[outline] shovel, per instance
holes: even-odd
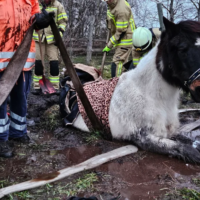
[[[41,45],[41,39],[40,34],[38,31],[39,41],[40,51],[42,63],[43,68],[43,72],[42,79],[39,80],[39,84],[43,94],[52,94],[56,93],[56,91],[52,84],[45,76],[45,68],[43,55]]]

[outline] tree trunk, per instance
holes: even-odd
[[[91,63],[92,56],[92,52],[93,36],[94,24],[95,20],[95,16],[93,15],[91,17],[90,15],[90,20],[89,31],[88,38],[87,53],[86,62],[89,66]]]

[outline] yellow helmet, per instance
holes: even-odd
[[[133,38],[133,46],[135,47],[136,51],[143,51],[147,49],[151,43],[152,41],[152,34],[150,30],[148,28],[144,27],[139,27],[135,30],[134,30],[132,38]]]

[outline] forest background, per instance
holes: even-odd
[[[75,55],[98,54],[101,54],[102,49],[106,44],[106,34],[107,36],[106,20],[107,4],[101,0],[59,0],[64,6],[67,13],[69,19],[66,31],[64,35],[64,40],[71,58]],[[170,20],[176,23],[182,20],[192,19],[193,20],[200,21],[200,0],[141,0],[128,0],[129,4],[130,4],[135,21],[137,27],[144,26],[149,28],[156,27],[160,27],[159,23],[157,7],[157,3],[162,3],[164,16]],[[91,60],[91,55],[87,59],[87,63],[89,64]]]

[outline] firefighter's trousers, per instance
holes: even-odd
[[[4,141],[8,140],[8,137],[12,138],[16,138],[21,137],[27,132],[26,118],[27,108],[27,96],[30,90],[31,84],[31,71],[26,71],[28,72],[22,72],[19,78],[13,88],[10,94],[10,118],[8,117],[7,112],[7,98],[4,102],[0,107],[0,141]],[[3,72],[0,72],[0,78],[3,74]]]
[[[53,85],[55,89],[59,89],[59,71],[58,52],[58,47],[53,44],[47,44],[46,39],[43,44],[42,42],[41,44],[42,54],[45,59],[45,55],[49,61],[49,63],[50,67],[45,67],[45,75]],[[35,89],[39,89],[39,80],[42,79],[42,75],[44,74],[41,58],[39,43],[37,41],[36,44],[36,56],[35,69],[35,73],[33,77],[33,88]]]
[[[112,71],[116,71],[114,72],[112,72],[112,77],[117,76],[118,78],[121,74],[123,70],[123,64],[127,62],[131,53],[132,49],[132,47],[118,47],[115,49],[115,53],[113,57]]]

